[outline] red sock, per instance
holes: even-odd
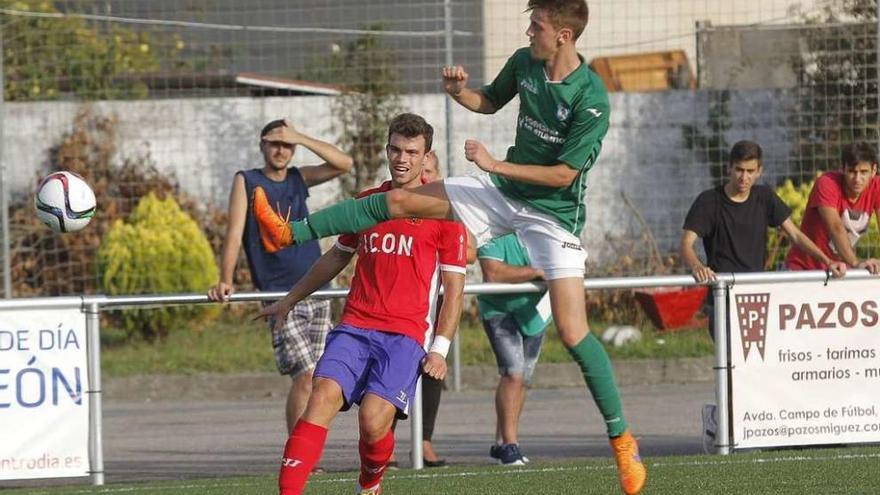
[[[301,494],[313,467],[320,458],[326,440],[328,429],[299,419],[285,445],[279,476],[279,487],[281,495],[297,495]]]
[[[394,449],[394,432],[390,431],[381,439],[373,443],[367,443],[362,440],[359,443],[359,450],[361,461],[361,473],[359,479],[359,483],[362,488],[371,488],[380,482]]]

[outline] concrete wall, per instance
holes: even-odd
[[[612,123],[600,160],[589,176],[588,219],[584,239],[594,261],[607,260],[630,248],[644,249],[644,243],[637,239],[644,233],[633,211],[626,207],[621,195],[625,193],[648,224],[663,251],[675,248],[685,212],[698,192],[712,185],[709,170],[683,142],[682,125],[705,128],[712,94],[682,91],[650,94],[612,94]],[[258,131],[268,120],[288,116],[302,131],[329,142],[336,140],[329,97],[282,97],[104,102],[91,105],[96,113],[117,115],[119,163],[127,156],[149,155],[161,171],[174,174],[185,191],[209,203],[225,208],[234,171],[259,166]],[[35,177],[45,171],[49,149],[68,131],[79,106],[72,103],[14,103],[4,105],[3,126],[5,134],[2,156],[8,171],[12,196],[21,196],[35,184]],[[425,116],[436,128],[435,145],[443,163],[449,155],[456,175],[473,172],[477,168],[463,159],[463,140],[473,138],[483,141],[494,155],[501,158],[513,140],[517,105],[515,101],[491,117],[454,109],[451,153],[447,153],[443,95],[421,95],[404,98],[404,107]],[[732,94],[729,106],[731,127],[726,137],[729,143],[745,138],[756,139],[766,147],[765,177],[771,178],[784,174],[789,145],[784,120],[788,100],[784,93],[751,91]],[[313,190],[310,207],[318,209],[338,199],[338,185],[333,181]],[[317,159],[304,149],[297,152],[294,164],[311,164]]]

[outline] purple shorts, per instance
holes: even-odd
[[[328,334],[324,352],[315,369],[314,376],[333,380],[341,387],[344,401],[342,411],[348,410],[355,403],[359,404],[366,393],[371,393],[384,399],[396,407],[398,411],[398,418],[407,418],[410,400],[414,396],[421,362],[425,354],[424,349],[413,339],[404,335],[364,329],[341,323]]]

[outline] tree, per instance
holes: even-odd
[[[816,171],[840,168],[839,149],[843,145],[858,141],[877,143],[880,137],[878,133],[877,0],[831,0],[818,14],[803,17],[808,26],[804,40],[806,45],[805,55],[798,55],[794,61],[800,80],[795,110],[792,115],[791,124],[796,140],[794,160],[800,173],[799,181],[810,180]]]
[[[327,57],[309,65],[317,68],[299,77],[343,86],[343,93],[334,100],[333,109],[341,136],[337,144],[353,156],[355,164],[353,174],[341,177],[346,195],[353,195],[376,182],[384,163],[388,121],[401,111],[399,96],[397,56],[393,50],[384,45],[381,38],[381,25],[367,28],[377,33],[364,35],[344,44]]]
[[[147,93],[146,84],[137,76],[157,71],[161,66],[177,59],[185,44],[178,36],[155,37],[113,24],[106,27],[91,25],[79,17],[34,17],[23,15],[6,15],[2,26],[4,94],[6,101],[58,100],[66,92],[86,100],[133,98],[145,97]],[[53,2],[42,0],[0,0],[0,7],[12,10],[58,14]]]

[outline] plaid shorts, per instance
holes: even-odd
[[[293,310],[287,316],[286,324],[278,331],[272,331],[272,341],[277,367],[280,373],[294,378],[309,370],[313,369],[323,353],[325,345],[325,339],[331,327],[330,300],[306,299],[294,306]],[[273,325],[273,321],[269,321],[270,329]]]

